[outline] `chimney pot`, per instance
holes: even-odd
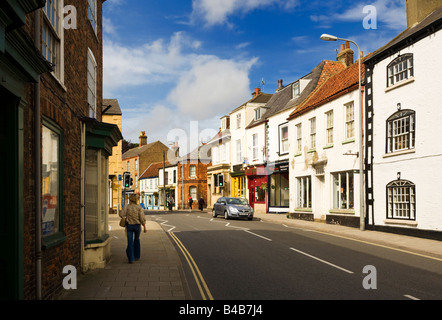
[[[255,88],[255,96],[258,96],[260,93],[260,88]]]

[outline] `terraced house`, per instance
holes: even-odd
[[[72,266],[78,272],[104,266],[109,255],[109,242],[107,230],[107,160],[113,148],[122,137],[117,126],[101,122],[102,86],[102,0],[71,0],[68,5],[62,0],[12,0],[0,2],[0,91],[6,116],[2,136],[9,152],[2,157],[2,169],[10,184],[2,188],[2,202],[7,206],[2,212],[2,225],[9,227],[1,229],[0,268],[0,298],[5,299],[53,299],[61,290],[64,276],[63,272],[64,266]]]

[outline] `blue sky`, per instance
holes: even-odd
[[[327,42],[319,40],[320,34],[327,33],[356,41],[365,54],[373,51],[386,43],[406,28],[405,0],[340,1],[294,0],[109,0],[104,3],[103,13],[104,39],[104,98],[118,99],[123,112],[123,137],[137,143],[140,131],[146,131],[150,142],[160,140],[166,144],[180,136],[180,143],[184,151],[202,140],[206,140],[217,132],[220,124],[219,118],[249,100],[255,87],[259,87],[267,93],[274,93],[279,79],[288,84],[307,74],[324,59],[335,60],[341,42]],[[376,29],[365,29],[363,23],[369,14],[362,9],[369,5],[376,9]]]

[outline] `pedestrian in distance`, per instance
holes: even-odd
[[[145,233],[147,232],[146,225],[146,221],[144,211],[138,203],[138,194],[131,194],[129,197],[129,204],[126,205],[120,213],[120,218],[126,218],[126,224],[127,244],[126,253],[129,263],[131,264],[135,261],[140,259],[141,255],[141,248],[140,241],[141,227],[142,225]]]
[[[190,195],[188,200],[189,206],[189,210],[192,211],[192,208],[193,200],[191,196]]]
[[[202,198],[204,197],[200,197],[199,201],[198,202],[199,206],[199,210],[202,211],[203,211],[203,207],[205,203],[204,199]]]
[[[172,210],[173,205],[174,207],[174,198],[172,196],[171,194],[168,199],[168,205],[170,213]]]

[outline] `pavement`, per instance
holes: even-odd
[[[182,264],[178,252],[167,234],[157,222],[148,220],[146,224],[148,231],[141,234],[141,259],[133,264],[128,264],[125,253],[126,243],[125,230],[118,225],[119,219],[117,215],[109,215],[110,236],[112,237],[111,250],[112,257],[105,268],[92,271],[78,276],[77,290],[64,290],[58,300],[192,300]],[[372,244],[433,259],[442,262],[442,245],[440,241],[369,230],[362,231],[358,229],[337,225],[292,219],[288,219],[285,214],[263,214],[255,213],[255,220],[280,224],[288,228],[294,228],[305,229]],[[210,215],[206,209],[202,214]],[[197,209],[192,212],[201,212]]]

